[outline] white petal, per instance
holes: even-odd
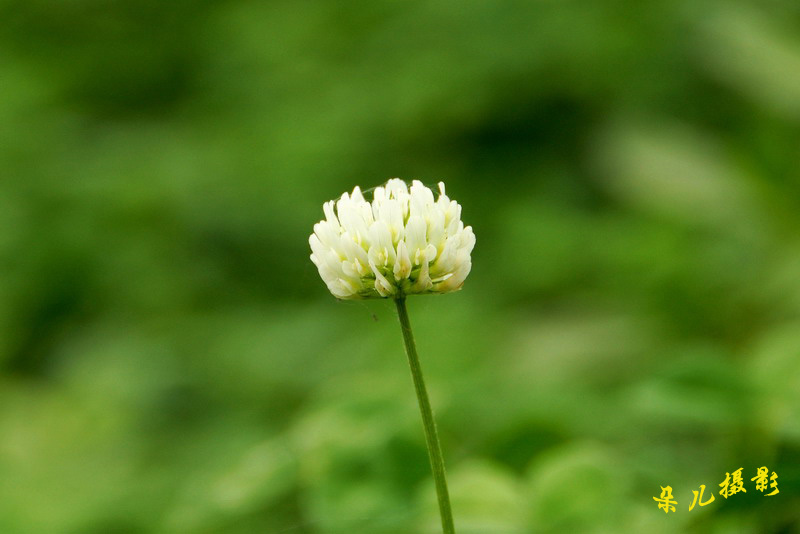
[[[429,266],[429,262],[425,256],[424,251],[421,256],[421,268],[417,280],[411,289],[411,292],[416,293],[422,293],[428,291],[432,288],[433,284],[430,277]]]
[[[378,220],[385,222],[389,228],[392,241],[396,243],[403,237],[403,217],[401,205],[397,199],[387,199],[380,204],[378,210]]]
[[[361,211],[355,203],[350,199],[339,199],[337,206],[337,211],[339,215],[339,220],[344,231],[349,232],[352,236],[361,235],[367,235],[368,226],[363,216]]]
[[[338,252],[340,248],[339,230],[326,220],[324,220],[314,225],[314,232],[325,246]]]
[[[459,257],[457,261],[457,267],[452,276],[440,283],[434,289],[439,292],[446,292],[459,290],[463,284],[471,269],[471,263],[468,252],[463,251],[459,251]]]
[[[373,191],[373,200],[371,204],[374,220],[378,221],[379,217],[379,209],[382,203],[386,200],[386,196],[384,187],[378,186]]]
[[[454,270],[456,265],[456,260],[459,242],[458,236],[452,236],[447,238],[447,240],[437,260],[432,267],[432,272],[434,276],[441,276]]]
[[[437,249],[432,244],[428,244],[424,251],[424,255],[425,261],[430,262],[434,261],[437,256]]]
[[[461,214],[461,206],[455,201],[451,201],[445,208],[445,221],[448,225],[454,220],[460,220]]]
[[[393,265],[395,260],[395,253],[388,224],[380,220],[374,223],[370,228],[370,235],[371,245],[369,251],[369,256],[378,264],[383,266],[387,265]],[[376,259],[378,256],[382,256],[382,262]]]
[[[381,296],[385,297],[394,294],[396,290],[384,275],[380,271],[374,263],[370,261],[370,266],[376,278],[375,283],[375,288]]]
[[[396,280],[402,280],[408,278],[411,272],[412,266],[409,257],[407,249],[403,240],[398,242],[397,251],[397,256],[393,271]]]
[[[329,290],[335,297],[343,299],[353,298],[353,292],[348,288],[342,284],[339,280],[336,280],[326,284]]]
[[[386,187],[387,192],[391,198],[400,199],[408,195],[408,189],[406,183],[402,180],[397,178],[393,178],[387,182]]]
[[[334,212],[334,201],[330,201],[323,204],[323,210],[325,214],[327,221],[336,227],[339,227],[339,222]]]
[[[405,238],[410,257],[414,265],[419,265],[419,252],[425,249],[427,244],[426,239],[426,225],[424,219],[418,215],[411,215],[405,228]]]
[[[318,236],[314,233],[309,236],[309,244],[311,248],[313,253],[318,257],[322,257],[325,250],[324,246],[321,242]]]
[[[458,219],[451,219],[446,229],[446,234],[449,236],[453,236],[459,234],[463,228],[463,222]]]
[[[467,250],[468,253],[471,253],[474,248],[476,242],[476,238],[473,231],[471,226],[466,226],[460,234],[460,248]]]
[[[418,215],[425,217],[431,210],[434,203],[433,194],[430,189],[425,186],[419,181],[414,180],[410,189],[410,216]]]
[[[342,248],[347,260],[351,262],[357,260],[364,263],[368,262],[367,253],[358,243],[355,237],[347,232],[345,232],[341,237]]]
[[[444,244],[446,235],[445,230],[445,216],[444,212],[438,209],[434,209],[428,218],[427,225],[428,230],[427,233],[428,237],[427,241],[435,246],[440,252]]]

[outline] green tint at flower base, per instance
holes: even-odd
[[[344,193],[341,198],[324,204],[325,219],[314,225],[314,233],[308,238],[312,251],[311,258],[331,293],[341,299],[382,298],[425,293],[444,293],[460,289],[471,268],[471,252],[475,244],[475,236],[470,226],[465,227],[461,219],[461,206],[445,194],[444,184],[439,182],[439,197],[434,200],[434,193],[419,181],[413,181],[410,187],[401,179],[391,179],[383,186],[374,188],[372,202],[367,201],[358,186],[350,194]]]

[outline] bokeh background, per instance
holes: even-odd
[[[327,2],[311,1],[6,0],[0,4],[0,532],[4,534],[280,534],[434,534],[438,519],[419,417],[392,302],[338,302],[329,295],[310,260],[307,239],[326,199],[394,177],[445,183],[477,235],[472,274],[459,294],[409,299],[409,308],[441,433],[460,534],[596,533],[800,533],[800,4],[793,0]],[[778,474],[780,494],[765,498],[749,479],[762,464]],[[742,466],[747,493],[721,498],[718,483]],[[651,498],[671,484],[679,509],[665,515]],[[701,483],[717,497],[710,505],[687,510]]]

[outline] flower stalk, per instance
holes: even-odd
[[[410,185],[395,177],[370,191],[371,200],[366,199],[359,186],[337,199],[326,202],[323,206],[324,219],[314,225],[314,232],[309,236],[310,255],[329,291],[338,299],[392,298],[396,305],[406,351],[419,405],[435,486],[444,534],[455,534],[451,508],[440,443],[422,372],[406,307],[406,296],[412,294],[441,294],[460,290],[471,269],[471,255],[476,239],[471,226],[465,226],[461,219],[461,205],[446,195],[444,182],[438,183],[439,195],[436,199],[432,190],[415,179]]]
[[[396,305],[407,356],[415,388],[422,419],[428,452],[436,490],[443,531],[444,534],[455,534],[455,533],[442,453],[434,418],[423,376],[407,311],[405,295],[400,295],[394,299]]]

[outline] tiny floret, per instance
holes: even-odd
[[[326,202],[323,206],[325,218],[316,224],[309,240],[312,253],[310,257],[331,293],[340,299],[386,298],[412,294],[443,293],[460,290],[471,268],[471,253],[475,244],[475,236],[470,226],[465,227],[461,219],[461,206],[445,194],[445,186],[440,181],[438,198],[434,199],[434,193],[419,181],[413,181],[410,187],[402,180],[395,178],[372,191],[372,200],[368,201],[358,186],[351,194],[345,193],[338,200]]]

